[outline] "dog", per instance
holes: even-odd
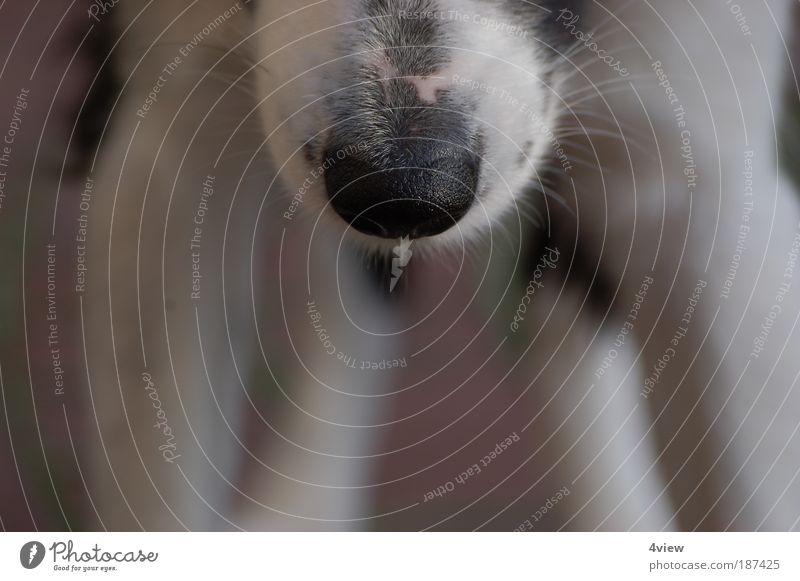
[[[113,530],[370,530],[374,528],[540,530],[797,530],[800,526],[798,407],[795,322],[800,311],[795,268],[800,217],[794,183],[782,172],[777,138],[785,83],[796,89],[789,56],[790,2],[753,7],[726,2],[681,3],[484,0],[213,0],[136,5],[123,1],[91,14],[95,27],[111,37],[101,69],[117,78],[89,165],[92,186],[87,281],[81,304],[87,373],[86,407],[91,422],[89,487],[95,527]],[[383,488],[403,484],[462,448],[403,426],[393,409],[407,389],[424,389],[449,426],[463,416],[448,407],[451,387],[477,384],[487,397],[505,384],[521,424],[501,410],[481,419],[486,429],[500,430],[455,480],[445,478],[390,502],[377,502]],[[425,458],[424,467],[379,469],[382,461],[409,448]],[[493,484],[451,503],[480,473]],[[494,491],[508,491],[482,512],[470,510]],[[498,359],[505,363],[493,384],[484,376]],[[394,425],[403,436],[386,441]]]

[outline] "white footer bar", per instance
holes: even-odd
[[[336,580],[481,579],[528,579],[597,578],[621,580],[666,579],[721,579],[800,580],[800,533],[346,533],[4,533],[0,535],[0,579],[170,579],[195,573],[207,579],[225,575],[229,579],[315,579]]]

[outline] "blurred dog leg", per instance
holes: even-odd
[[[620,308],[635,295],[646,275],[655,281],[642,308],[635,334],[643,346],[644,381],[638,391],[649,406],[659,445],[655,459],[676,512],[664,526],[710,529],[788,528],[797,525],[797,445],[787,411],[798,407],[790,352],[796,352],[797,332],[792,331],[798,308],[796,292],[777,299],[800,219],[795,187],[779,175],[776,138],[788,68],[781,30],[788,31],[792,20],[788,1],[745,9],[749,33],[723,3],[701,2],[689,6],[683,3],[650,4],[617,2],[603,8],[595,6],[593,18],[616,31],[602,38],[602,47],[618,55],[631,75],[620,79],[601,64],[585,69],[592,82],[613,81],[601,87],[592,101],[593,111],[609,121],[604,127],[619,135],[616,139],[593,137],[592,144],[602,171],[577,175],[580,215],[603,217],[581,221],[581,229],[610,281],[623,281]],[[777,302],[783,314],[771,327],[769,353],[753,354],[762,324]],[[609,15],[614,13],[635,37]],[[628,90],[609,91],[615,85]]]
[[[295,352],[280,363],[288,379],[281,386],[281,401],[276,402],[272,428],[280,434],[277,438],[266,426],[259,424],[259,446],[254,452],[263,459],[244,485],[249,500],[239,506],[247,530],[369,530],[375,528],[375,487],[378,483],[379,454],[382,450],[387,429],[379,425],[388,419],[386,396],[394,384],[387,372],[363,369],[364,362],[384,360],[398,351],[392,337],[375,337],[356,328],[355,323],[366,321],[370,329],[389,328],[395,317],[385,302],[380,301],[370,281],[364,277],[363,265],[344,249],[325,240],[312,252],[309,268],[314,313],[320,315],[319,325],[325,333],[318,336],[310,324],[305,293],[299,292],[305,281],[294,284],[283,277],[282,307]],[[294,253],[301,261],[307,251],[300,246],[300,252]],[[342,304],[358,310],[349,314],[343,311]]]
[[[619,343],[618,337],[626,319],[613,314],[599,327],[598,310],[581,286],[569,281],[562,290],[554,279],[547,283],[536,299],[537,320],[531,325],[531,329],[545,329],[537,339],[529,356],[529,375],[537,378],[531,392],[538,422],[544,422],[548,429],[538,428],[543,438],[551,438],[546,457],[555,459],[552,469],[558,474],[551,488],[556,489],[566,486],[570,491],[567,508],[555,512],[563,518],[555,523],[556,515],[548,516],[547,530],[650,530],[661,525],[671,513],[670,499],[657,497],[661,489],[658,473],[651,466],[655,443],[653,434],[648,432],[649,422],[647,408],[640,403],[635,392],[644,372],[636,359],[637,346],[632,337]],[[603,367],[604,358],[612,362]]]
[[[231,519],[230,487],[239,472],[238,430],[243,390],[237,375],[247,375],[253,341],[247,259],[253,230],[238,222],[239,213],[252,216],[258,200],[236,208],[227,235],[228,251],[225,284],[229,309],[222,309],[222,250],[228,209],[242,168],[230,162],[230,153],[214,168],[223,143],[239,119],[235,114],[250,109],[236,89],[204,120],[227,84],[207,80],[191,97],[187,97],[199,79],[220,56],[219,50],[194,49],[170,75],[164,67],[175,60],[183,43],[218,13],[209,3],[181,19],[154,48],[146,49],[175,14],[143,19],[121,38],[118,75],[128,85],[113,115],[110,131],[101,143],[90,226],[87,287],[82,303],[87,369],[91,387],[86,399],[93,428],[89,440],[92,463],[90,487],[103,526],[113,530],[225,529],[237,526]],[[241,147],[241,138],[235,139],[230,149]],[[157,98],[147,100],[157,86]]]

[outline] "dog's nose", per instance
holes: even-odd
[[[474,200],[480,167],[478,155],[465,148],[434,143],[409,148],[399,152],[391,159],[375,159],[363,156],[350,156],[334,162],[325,172],[326,186],[335,211],[356,229],[367,234],[387,238],[417,238],[439,234],[453,226],[466,214]]]

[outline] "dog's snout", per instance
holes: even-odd
[[[412,237],[417,238],[436,235],[455,225],[468,211],[474,200],[480,170],[479,157],[469,149],[430,140],[419,140],[423,142],[402,148],[392,159],[371,159],[367,156],[351,156],[332,165],[325,173],[326,184],[331,203],[336,212],[356,229],[366,234],[388,238]]]

